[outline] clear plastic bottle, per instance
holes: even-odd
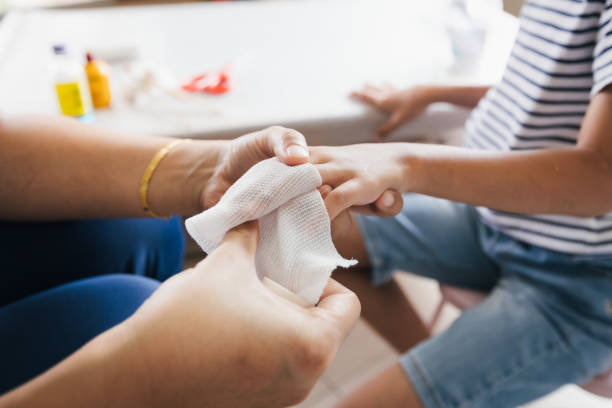
[[[87,80],[83,65],[79,63],[68,54],[64,45],[55,45],[53,48],[54,55],[53,72],[53,80],[60,110],[65,115],[78,118],[84,121],[91,121],[93,117],[93,108]]]
[[[494,14],[501,11],[503,7],[502,0],[450,0],[449,8],[446,23],[446,30],[451,43],[456,63],[460,65],[470,65],[478,61],[484,47],[488,29]]]

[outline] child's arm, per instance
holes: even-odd
[[[352,96],[389,114],[389,118],[377,131],[378,138],[383,138],[403,124],[408,122],[421,114],[431,103],[444,102],[473,109],[490,88],[486,86],[458,86],[430,85],[418,86],[404,90],[397,90],[391,87],[387,86],[381,88],[368,85],[361,90],[353,92]]]
[[[601,215],[612,210],[612,145],[609,140],[612,123],[612,88],[601,92],[592,99],[581,129],[578,144],[575,148],[521,152],[504,152],[482,151],[445,146],[411,144],[407,143],[364,145],[333,148],[311,148],[312,161],[316,163],[324,182],[334,188],[325,201],[332,218],[347,208],[372,202],[385,189],[390,188],[402,192],[415,192],[510,212],[560,214],[587,217]]]

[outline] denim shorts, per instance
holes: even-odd
[[[512,408],[543,396],[568,383],[584,384],[594,377],[612,368],[612,254],[603,256],[583,256],[550,251],[512,238],[483,223],[474,207],[419,195],[407,195],[402,213],[393,218],[357,217],[373,269],[373,282],[377,285],[389,280],[395,270],[401,270],[432,278],[446,284],[486,291],[490,294],[484,302],[465,311],[445,332],[420,344],[399,359],[425,408]]]

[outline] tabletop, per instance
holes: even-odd
[[[144,133],[169,136],[210,138],[235,136],[250,130],[276,124],[293,127],[306,132],[310,142],[336,144],[368,140],[382,115],[350,99],[349,92],[368,82],[376,84],[386,82],[400,87],[429,82],[490,84],[500,78],[518,27],[516,19],[501,11],[492,16],[482,58],[468,69],[456,69],[444,23],[445,0],[412,1],[398,0],[273,0],[269,1],[200,3],[95,9],[27,11],[8,14],[0,24],[0,111],[4,113],[58,113],[49,72],[51,44],[66,43],[72,50],[126,48],[137,50],[139,58],[172,73],[173,77],[183,80],[208,70],[231,65],[232,90],[224,95],[191,97],[198,100],[188,109],[157,101],[132,105],[123,100],[121,92],[113,80],[114,100],[112,109],[96,111],[95,124],[127,133]],[[420,119],[402,129],[399,138],[458,126],[466,119],[466,111],[438,104]]]

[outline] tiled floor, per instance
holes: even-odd
[[[295,408],[331,408],[356,387],[396,361],[397,353],[379,336],[373,331],[367,323],[360,321],[355,328],[339,352],[336,358],[307,399]],[[568,386],[548,397],[528,405],[522,408],[612,408],[612,401],[594,397],[575,386]],[[403,273],[398,279],[415,304],[424,305],[419,308],[419,313],[425,318],[431,315],[438,300],[437,285],[431,281],[414,277]],[[457,316],[457,311],[447,309],[444,314],[439,331]]]

